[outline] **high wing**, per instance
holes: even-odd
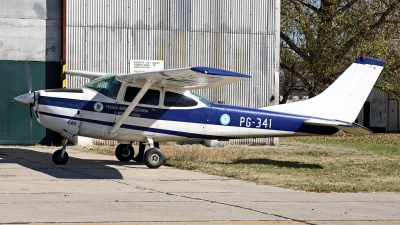
[[[131,74],[120,74],[116,75],[116,79],[122,82],[133,83],[139,85],[144,85],[148,80],[152,80],[153,82],[151,86],[156,87],[165,87],[179,89],[198,89],[215,88],[239,81],[246,78],[250,78],[252,76],[231,71],[207,67],[191,67],[189,68],[173,69]],[[92,80],[106,75],[110,75],[110,73],[93,72],[73,70],[66,70],[65,73],[74,76],[80,76]]]
[[[132,83],[140,85],[144,85],[148,80],[153,80],[152,87],[165,87],[179,89],[197,89],[214,88],[226,85],[246,78],[250,78],[251,76],[243,74],[230,71],[207,67],[190,67],[192,68],[187,68],[166,70],[150,72],[130,74],[122,74],[116,75],[116,79],[122,82]]]

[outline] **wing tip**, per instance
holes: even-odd
[[[191,71],[192,70],[196,72],[213,75],[230,76],[241,77],[246,78],[250,78],[251,76],[244,74],[232,71],[231,71],[220,69],[208,67],[191,67]]]

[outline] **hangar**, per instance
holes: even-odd
[[[47,137],[55,143],[59,137],[50,137],[49,133],[34,120],[31,139],[28,108],[15,102],[12,98],[26,91],[24,61],[28,61],[34,83],[33,89],[53,88],[62,87],[60,61],[65,60],[67,69],[112,73],[130,73],[130,60],[163,60],[165,69],[195,66],[207,66],[230,70],[251,75],[252,79],[220,88],[204,91],[199,94],[211,100],[229,104],[250,107],[262,107],[278,104],[279,88],[279,24],[280,0],[274,0],[224,0],[220,1],[208,0],[201,1],[193,0],[84,0],[80,1],[64,0],[39,0],[33,1],[25,0],[3,1],[0,12],[1,30],[0,60],[2,83],[2,90],[8,94],[1,99],[2,114],[1,119],[1,144],[34,144],[42,141],[43,137]],[[88,80],[66,76],[66,87],[80,87]],[[273,143],[273,138],[242,140],[239,143]]]

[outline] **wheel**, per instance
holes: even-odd
[[[118,145],[115,151],[115,155],[118,160],[122,162],[128,162],[133,158],[134,154],[134,149],[131,145],[127,144],[122,144]]]
[[[68,154],[66,153],[68,152],[65,152],[63,157],[61,156],[62,152],[61,148],[60,150],[55,151],[53,154],[52,158],[54,163],[58,165],[62,165],[67,163],[69,158]]]
[[[158,148],[152,148],[148,150],[147,150],[144,155],[144,161],[147,167],[150,168],[158,168],[166,162],[165,157],[162,151]]]

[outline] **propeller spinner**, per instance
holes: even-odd
[[[14,98],[14,100],[15,100],[22,103],[30,105],[32,105],[33,107],[35,99],[34,98],[34,93],[32,92],[24,94],[23,94]]]

